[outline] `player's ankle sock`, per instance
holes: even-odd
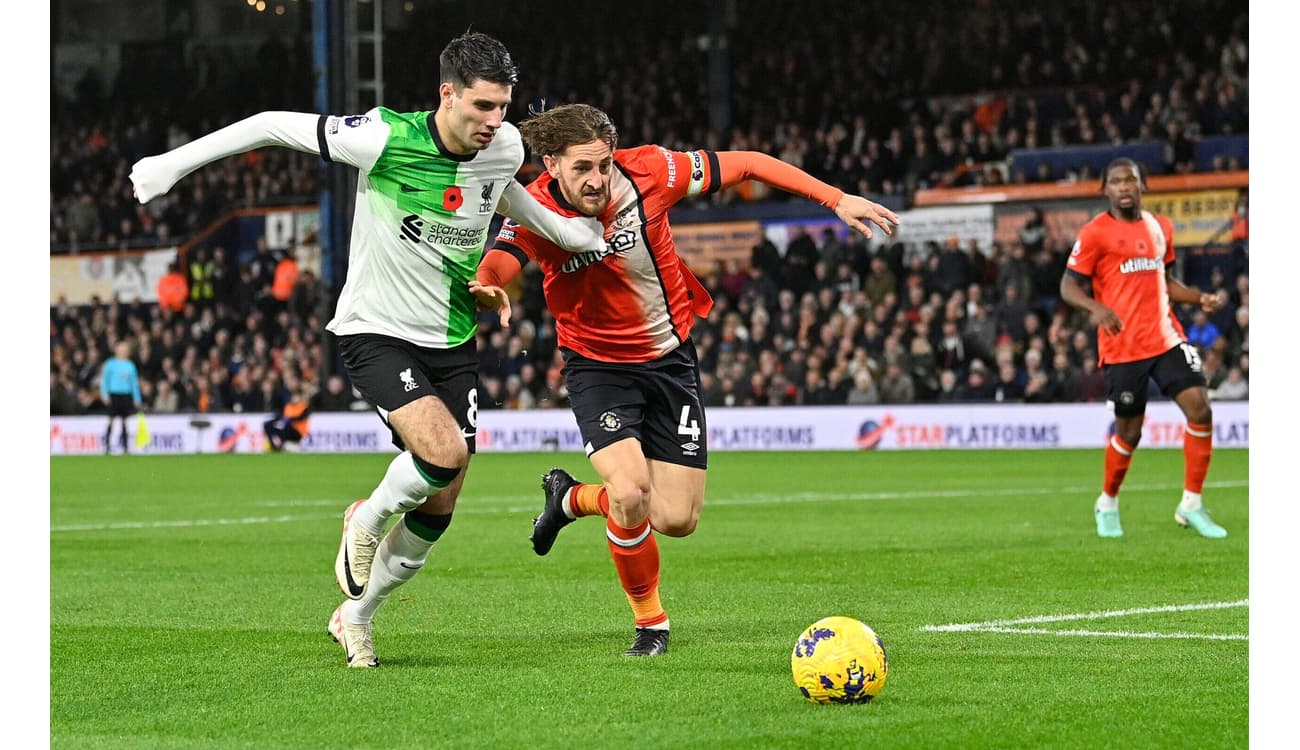
[[[409,512],[382,539],[376,553],[369,580],[362,598],[344,602],[343,617],[349,622],[360,624],[369,623],[377,610],[394,590],[410,580],[424,564],[434,544],[451,523],[452,514],[438,515]]]
[[[622,527],[610,517],[606,519],[608,544],[615,566],[633,612],[637,627],[661,626],[668,618],[661,604],[658,588],[660,558],[656,540],[647,519],[631,528]]]
[[[1119,500],[1117,496],[1111,495],[1103,492],[1098,498],[1095,504],[1095,511],[1113,511],[1118,509],[1119,505]]]
[[[392,459],[383,479],[371,494],[366,502],[360,505],[353,515],[352,522],[375,536],[382,534],[388,518],[395,514],[411,511],[425,502],[425,498],[448,486],[458,473],[460,469],[449,469],[433,465],[418,458],[408,450]]]
[[[1131,463],[1134,447],[1127,444],[1117,436],[1112,436],[1107,446],[1105,453],[1103,488],[1103,493],[1113,497],[1118,496],[1120,488]]]
[[[1194,424],[1189,422],[1185,427],[1183,448],[1185,467],[1184,491],[1200,496],[1212,457],[1212,424]]]
[[[594,515],[609,516],[609,503],[608,492],[603,484],[579,484],[571,488],[566,495],[564,503],[566,515],[572,518]]]
[[[1180,511],[1189,512],[1201,510],[1203,506],[1201,493],[1188,490],[1184,490],[1182,498],[1178,507]]]

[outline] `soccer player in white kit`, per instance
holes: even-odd
[[[480,301],[490,308],[500,288],[469,288],[486,243],[490,220],[498,212],[575,252],[602,252],[605,246],[599,221],[585,217],[565,218],[546,210],[513,179],[525,156],[518,130],[503,119],[518,75],[507,49],[497,40],[482,33],[467,33],[451,41],[440,55],[439,107],[433,112],[398,113],[381,106],[355,117],[264,111],[158,156],[140,159],[129,174],[141,203],[167,192],[182,177],[214,160],[271,144],[319,154],[323,160],[348,164],[360,170],[350,243],[347,277],[328,330],[335,335],[353,383],[390,428],[400,451],[373,492],[346,509],[335,575],[347,598],[329,618],[328,632],[342,646],[350,667],[377,667],[371,629],[372,617],[391,592],[415,575],[450,522],[474,445],[477,416],[476,310]],[[387,519],[399,513],[402,518],[385,534]]]

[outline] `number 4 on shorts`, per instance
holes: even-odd
[[[698,421],[690,418],[690,404],[682,406],[680,419],[677,431],[679,435],[687,436],[692,441],[699,441],[701,432]]]

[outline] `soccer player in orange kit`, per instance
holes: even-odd
[[[513,222],[506,222],[470,285],[484,307],[497,310],[508,325],[509,301],[501,288],[532,259],[543,269],[545,300],[556,321],[557,342],[565,360],[564,377],[587,454],[601,483],[583,484],[559,467],[544,475],[545,507],[535,521],[531,538],[536,554],[547,555],[560,529],[581,515],[604,515],[609,549],[635,617],[636,637],[626,656],[656,656],[668,650],[669,620],[659,598],[659,553],[653,532],[681,538],[694,532],[703,502],[707,459],[707,426],[699,392],[698,362],[690,334],[696,315],[707,316],[713,300],[676,253],[667,211],[685,197],[706,195],[751,178],[819,202],[858,232],[870,238],[869,220],[890,234],[899,217],[880,205],[835,188],[778,159],[756,152],[675,151],[655,145],[617,149],[617,131],[606,113],[589,105],[569,104],[539,113],[519,126],[531,150],[542,157],[547,170],[527,188],[539,202],[564,216],[598,216],[606,228],[607,249],[599,253],[571,253]]]
[[[1141,437],[1149,382],[1152,378],[1166,396],[1174,400],[1187,418],[1184,440],[1184,493],[1173,517],[1178,524],[1191,527],[1207,538],[1224,538],[1228,532],[1212,520],[1202,505],[1202,491],[1212,454],[1212,410],[1197,348],[1189,344],[1170,303],[1196,304],[1211,314],[1227,303],[1221,295],[1207,294],[1178,282],[1169,270],[1175,259],[1172,222],[1140,208],[1145,181],[1136,161],[1119,157],[1106,166],[1102,186],[1110,208],[1082,227],[1059,286],[1063,300],[1088,314],[1098,329],[1099,360],[1106,381],[1108,405],[1114,410],[1116,429],[1105,450],[1103,489],[1094,506],[1098,536],[1111,538],[1123,536],[1118,507],[1119,490]],[[1081,286],[1084,280],[1091,280],[1092,295]]]

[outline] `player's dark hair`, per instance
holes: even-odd
[[[605,142],[612,150],[617,148],[618,133],[608,114],[596,107],[584,104],[567,104],[543,111],[530,107],[533,116],[518,126],[522,137],[534,154],[555,156],[561,154],[569,147],[597,140]]]
[[[1117,157],[1108,163],[1102,173],[1101,180],[1101,188],[1103,193],[1109,177],[1110,172],[1114,167],[1125,166],[1131,167],[1137,176],[1140,185],[1144,191],[1147,187],[1145,173],[1140,164],[1130,157]]]
[[[477,79],[502,85],[516,85],[518,78],[518,72],[507,49],[499,40],[479,32],[467,32],[450,41],[439,55],[440,83],[450,82],[458,89],[471,86]]]

